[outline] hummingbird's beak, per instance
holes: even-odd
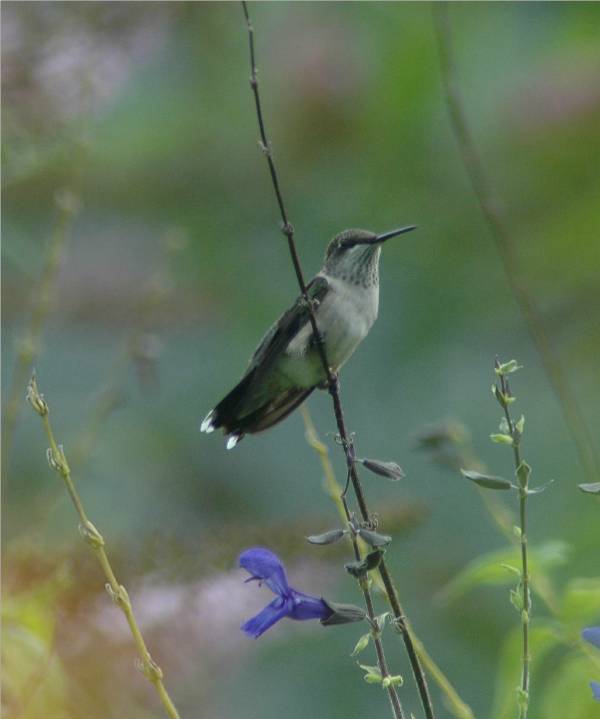
[[[377,236],[373,242],[376,243],[382,243],[392,238],[405,233],[415,230],[418,226],[412,225],[393,230],[384,234]]]

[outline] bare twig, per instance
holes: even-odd
[[[447,3],[439,2],[433,5],[434,18],[440,57],[441,72],[451,124],[468,177],[490,231],[512,293],[516,300],[555,394],[560,404],[564,419],[573,439],[581,464],[590,481],[596,481],[600,475],[600,462],[591,433],[559,360],[553,350],[545,329],[543,315],[527,284],[522,278],[513,235],[509,229],[501,204],[486,172],[469,126],[457,80],[448,15],[449,8]]]
[[[332,371],[328,362],[324,342],[318,327],[313,307],[308,298],[305,282],[294,240],[294,230],[289,221],[281,193],[272,154],[272,149],[267,138],[259,95],[254,43],[254,32],[250,20],[246,3],[242,2],[249,38],[251,76],[250,83],[254,97],[261,141],[261,146],[266,158],[282,220],[282,231],[286,238],[299,287],[308,309],[312,331],[327,380],[328,390],[332,399],[336,421],[341,442],[345,454],[348,472],[363,521],[370,522],[371,518],[355,463],[355,458],[353,442],[347,430],[341,401],[338,378]],[[418,688],[421,700],[427,719],[434,719],[433,708],[424,672],[417,654],[395,586],[383,557],[378,567],[395,620],[395,626],[402,635]]]
[[[135,643],[139,658],[139,668],[154,687],[169,719],[179,719],[179,715],[164,685],[162,670],[151,657],[133,612],[131,602],[125,587],[118,582],[106,552],[104,538],[88,518],[72,478],[70,468],[62,446],[57,443],[49,418],[49,407],[38,389],[35,375],[31,378],[26,397],[33,408],[41,418],[46,436],[50,445],[47,454],[49,464],[62,478],[80,520],[79,529],[84,539],[96,556],[107,580],[106,588],[113,601],[122,611],[125,616]]]

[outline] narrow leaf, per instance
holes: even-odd
[[[484,474],[474,471],[469,471],[461,469],[463,476],[480,486],[487,489],[500,490],[507,490],[513,487],[512,483],[508,480],[500,477]]]
[[[517,478],[521,487],[526,489],[532,469],[531,468],[526,461],[522,460],[516,471]]]
[[[510,435],[501,433],[494,433],[490,434],[490,438],[493,442],[501,444],[512,445],[514,444],[514,440]]]
[[[586,483],[578,484],[578,487],[582,492],[592,494],[600,494],[600,481],[595,483]]]
[[[317,545],[325,545],[333,543],[339,541],[347,532],[347,530],[341,529],[334,529],[318,535],[313,535],[306,537],[307,541],[312,544]]]
[[[364,650],[368,645],[371,637],[371,633],[366,633],[360,637],[355,646],[350,656],[355,656]]]
[[[514,372],[522,368],[517,361],[513,359],[505,363],[500,363],[495,367],[495,371],[498,376],[503,376]]]
[[[371,459],[362,459],[360,460],[356,460],[361,462],[365,468],[377,475],[385,477],[394,481],[402,479],[406,475],[402,469],[397,463]]]
[[[388,535],[383,535],[373,531],[361,528],[358,533],[370,546],[375,548],[388,546],[392,542],[392,537]]]

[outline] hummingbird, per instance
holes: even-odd
[[[327,378],[311,326],[309,309],[305,298],[301,296],[269,329],[256,349],[241,380],[208,414],[201,424],[200,430],[207,434],[221,427],[227,438],[226,449],[232,449],[247,434],[261,432],[282,421],[318,387],[326,388]],[[322,267],[306,288],[308,300],[312,305],[317,325],[324,343],[325,353],[332,372],[336,374],[366,336],[377,318],[379,301],[379,263],[383,242],[417,228],[412,225],[381,234],[359,229],[345,230],[333,238],[328,245]]]

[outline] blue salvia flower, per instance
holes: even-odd
[[[255,580],[268,586],[277,597],[258,614],[247,621],[241,628],[244,632],[253,638],[257,638],[282,618],[286,617],[297,620],[319,619],[324,620],[332,615],[332,610],[322,599],[305,594],[289,586],[284,566],[280,559],[270,550],[260,547],[255,547],[244,551],[239,558],[239,565],[249,572],[250,576],[246,582]]]
[[[600,626],[583,629],[582,634],[582,638],[590,643],[600,649]],[[593,696],[596,701],[600,701],[600,682],[591,681],[590,684]]]

